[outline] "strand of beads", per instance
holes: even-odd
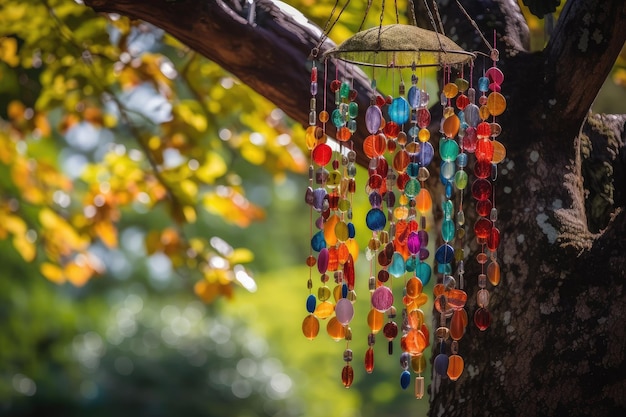
[[[474,323],[480,330],[484,331],[490,326],[492,319],[491,313],[488,309],[490,294],[486,287],[487,279],[495,286],[500,282],[500,269],[497,261],[496,252],[500,239],[500,231],[495,225],[497,218],[497,210],[493,203],[495,195],[493,184],[497,177],[497,165],[505,158],[505,148],[496,138],[501,134],[501,127],[494,119],[506,110],[506,100],[500,92],[504,77],[501,71],[496,67],[497,55],[497,49],[492,51],[493,64],[479,80],[478,89],[482,93],[479,101],[480,106],[479,114],[481,121],[477,127],[476,161],[474,171],[477,178],[472,186],[472,193],[476,201],[476,210],[479,217],[474,226],[475,234],[478,242],[481,246],[481,252],[476,256],[482,270],[478,277],[479,290],[477,294],[477,303],[478,307],[474,315]],[[492,259],[486,274],[484,269],[489,257],[486,250],[492,251]],[[487,122],[488,117],[492,117],[491,123]]]

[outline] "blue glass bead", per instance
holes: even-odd
[[[411,380],[411,376],[409,371],[406,370],[402,372],[400,379],[400,384],[402,388],[403,389],[407,389],[410,385]]]
[[[445,187],[445,196],[447,199],[451,199],[453,195],[453,182],[449,180],[446,180]]]
[[[465,114],[465,119],[467,124],[472,127],[476,127],[481,120],[480,117],[479,112],[479,108],[477,105],[473,104],[469,104],[464,110]]]
[[[376,191],[369,193],[369,201],[372,208],[380,208],[382,204],[383,199],[381,195],[381,194]]]
[[[332,113],[331,118],[333,123],[337,128],[345,126],[346,122],[345,118],[344,117],[339,109],[335,109]]]
[[[418,176],[419,170],[420,167],[418,163],[412,162],[410,163],[409,163],[407,167],[406,172],[411,178],[414,178]]]
[[[432,271],[431,267],[428,263],[422,262],[418,262],[415,269],[415,274],[417,278],[421,281],[423,285],[427,285],[427,284],[430,280]]]
[[[394,252],[391,263],[388,267],[388,273],[397,278],[401,276],[406,272],[405,263],[403,256],[398,252]]]
[[[420,98],[421,92],[419,88],[414,85],[409,88],[409,90],[407,96],[408,101],[409,105],[413,108],[418,108],[420,104]]]
[[[445,200],[442,204],[442,209],[445,221],[446,220],[452,219],[453,216],[454,206],[453,202],[449,200]]]
[[[409,137],[413,138],[417,138],[419,133],[420,128],[417,126],[412,126],[407,132]]]
[[[315,311],[316,305],[316,297],[312,294],[310,294],[307,298],[306,302],[306,306],[307,312],[312,313]]]
[[[373,208],[368,211],[366,218],[366,223],[368,228],[373,231],[378,231],[383,230],[386,224],[386,217],[383,211],[378,208]]]
[[[354,238],[356,234],[355,227],[353,223],[350,222],[347,224],[348,228],[348,237],[350,238]]]
[[[421,186],[419,182],[416,178],[411,178],[406,184],[405,186],[404,193],[407,197],[412,198],[416,196],[419,192],[421,190]]]
[[[466,124],[465,116],[465,112],[463,111],[458,111],[457,115],[459,119],[460,123],[460,128],[463,129],[463,125]]]
[[[445,263],[447,264],[438,264],[437,271],[440,274],[451,274],[452,272],[452,267],[450,263]]]
[[[379,107],[375,105],[370,105],[366,111],[365,118],[365,122],[367,130],[370,134],[374,134],[378,132],[380,128],[382,120],[382,113]]]
[[[323,230],[319,230],[315,235],[314,234],[311,240],[311,247],[314,251],[318,252],[324,248],[326,247],[326,242],[324,236]]]
[[[431,162],[434,156],[434,149],[431,143],[429,142],[425,142],[421,144],[421,148],[419,154],[418,155],[420,165],[424,167],[428,166]]]
[[[457,156],[456,162],[458,167],[462,168],[467,166],[468,160],[468,155],[465,153],[459,153]]]
[[[490,85],[489,78],[487,77],[480,77],[478,81],[478,90],[482,92],[486,92],[489,91],[489,83]]]
[[[441,157],[444,161],[454,161],[457,157],[459,153],[459,148],[458,144],[455,140],[447,139],[440,140],[439,149]]]
[[[440,171],[440,176],[445,179],[449,180],[453,178],[456,172],[456,167],[454,163],[450,161],[443,161],[441,162]]]
[[[450,245],[446,243],[442,245],[436,250],[435,255],[435,260],[440,264],[446,264],[451,262],[454,258],[454,248]]]
[[[341,292],[342,298],[346,298],[348,294],[348,285],[345,283],[344,283],[341,288]]]
[[[414,272],[416,269],[418,263],[418,259],[416,257],[412,256],[407,259],[405,263],[405,267],[407,272]]]
[[[388,109],[388,113],[391,120],[399,125],[401,125],[407,122],[409,118],[410,113],[410,109],[409,105],[407,101],[404,97],[396,97],[392,102]]]
[[[347,121],[346,125],[348,129],[351,133],[354,133],[357,129],[357,124],[356,120],[352,119],[351,119]]]
[[[447,378],[447,371],[448,367],[449,359],[447,355],[443,353],[439,353],[435,358],[434,362],[434,366],[436,373],[440,375],[443,378]]]
[[[445,242],[449,242],[453,240],[455,236],[456,230],[455,225],[453,220],[444,220],[442,224],[442,230],[441,228],[442,237]]]

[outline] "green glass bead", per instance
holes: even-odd
[[[454,179],[455,186],[460,190],[464,190],[467,186],[468,182],[468,175],[465,170],[460,170],[456,172]]]

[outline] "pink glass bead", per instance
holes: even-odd
[[[381,286],[376,289],[372,295],[371,300],[372,306],[377,310],[383,312],[387,311],[393,304],[393,299],[394,299],[392,291],[388,287],[384,286]]]

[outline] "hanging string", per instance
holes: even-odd
[[[358,29],[357,32],[359,32],[361,31],[371,8],[373,0],[368,0],[368,3],[365,10],[364,16]]]
[[[328,19],[324,27],[322,35],[319,40],[315,47],[312,49],[311,54],[314,58],[319,54],[319,49],[324,42],[328,39],[330,32],[338,21],[350,2],[350,0],[347,0],[337,15],[335,19],[331,24],[332,17],[335,13],[340,0],[336,0]]]
[[[443,46],[443,45],[439,36],[439,32],[437,30],[437,26],[432,12],[429,6],[428,5],[427,0],[424,0],[424,4],[427,10],[430,21],[436,36],[439,43],[440,49],[445,52],[445,48]]]
[[[412,25],[417,26],[417,21],[415,11],[415,5],[413,1],[414,0],[409,0],[409,5],[411,21]]]
[[[445,33],[441,17],[436,1],[433,1],[433,6],[435,13],[435,15],[439,24],[440,33],[444,35],[445,35]]]
[[[470,23],[475,29],[483,41],[486,46],[489,50],[491,54],[494,50],[495,46],[492,46],[489,43],[482,33],[476,22],[474,21],[465,9],[458,0],[455,0],[457,5],[464,14]],[[495,41],[494,44],[495,45]]]
[[[396,20],[396,24],[400,23],[399,22],[399,15],[398,11],[397,0],[394,0],[395,14]]]

